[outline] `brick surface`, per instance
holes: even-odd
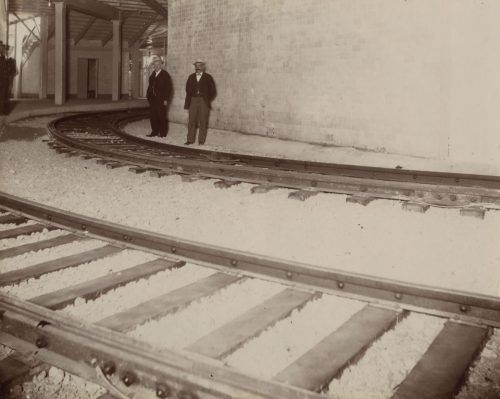
[[[448,89],[446,85],[449,63],[446,47],[449,36],[446,29],[449,11],[446,1],[429,1],[409,2],[398,0],[375,2],[368,0],[272,0],[239,0],[215,2],[208,0],[172,0],[169,4],[169,34],[167,68],[173,77],[175,86],[175,99],[169,114],[172,120],[184,122],[187,116],[183,108],[185,79],[193,71],[192,60],[203,57],[207,62],[207,71],[213,75],[217,84],[218,94],[211,117],[211,126],[219,128],[301,140],[428,156],[441,156],[447,152],[447,125]]]

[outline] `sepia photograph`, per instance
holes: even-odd
[[[0,399],[500,399],[500,0],[0,0]]]

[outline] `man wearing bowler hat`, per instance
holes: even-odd
[[[216,95],[216,90],[215,83],[211,75],[205,72],[205,62],[201,60],[196,60],[193,64],[195,68],[195,72],[188,77],[186,84],[186,96],[184,108],[189,110],[188,133],[185,145],[189,145],[194,143],[196,136],[196,129],[199,125],[198,143],[202,146],[205,142],[207,134],[209,111],[211,108],[211,103]]]
[[[154,69],[149,78],[149,85],[147,91],[147,98],[150,105],[150,114],[151,132],[147,137],[153,137],[157,136],[165,138],[168,132],[167,111],[167,106],[172,93],[172,83],[169,73],[162,68],[163,63],[161,57],[154,55],[151,64],[153,65]]]

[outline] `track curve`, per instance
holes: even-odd
[[[293,188],[305,192],[305,196],[319,192],[342,193],[367,199],[380,198],[395,199],[418,204],[459,208],[480,207],[495,209],[500,208],[500,177],[496,176],[422,171],[314,162],[211,151],[154,142],[127,134],[122,128],[129,122],[145,118],[148,114],[144,108],[134,110],[78,114],[56,119],[49,124],[49,130],[55,142],[51,144],[56,150],[74,155],[80,153],[103,158],[103,162],[134,165],[158,174],[189,174],[235,182],[242,181],[258,184],[264,190],[274,187]]]

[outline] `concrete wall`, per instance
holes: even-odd
[[[498,156],[500,123],[500,112],[495,113],[500,95],[500,53],[498,45],[500,26],[494,17],[500,15],[500,2],[464,0],[232,0],[221,5],[210,0],[172,0],[169,4],[169,34],[167,68],[174,79],[176,93],[170,116],[172,120],[186,121],[186,113],[182,109],[185,79],[192,70],[191,62],[196,58],[204,58],[219,88],[210,124],[218,128],[395,153],[445,159],[451,157],[458,160],[481,161],[485,151],[494,151]]]

